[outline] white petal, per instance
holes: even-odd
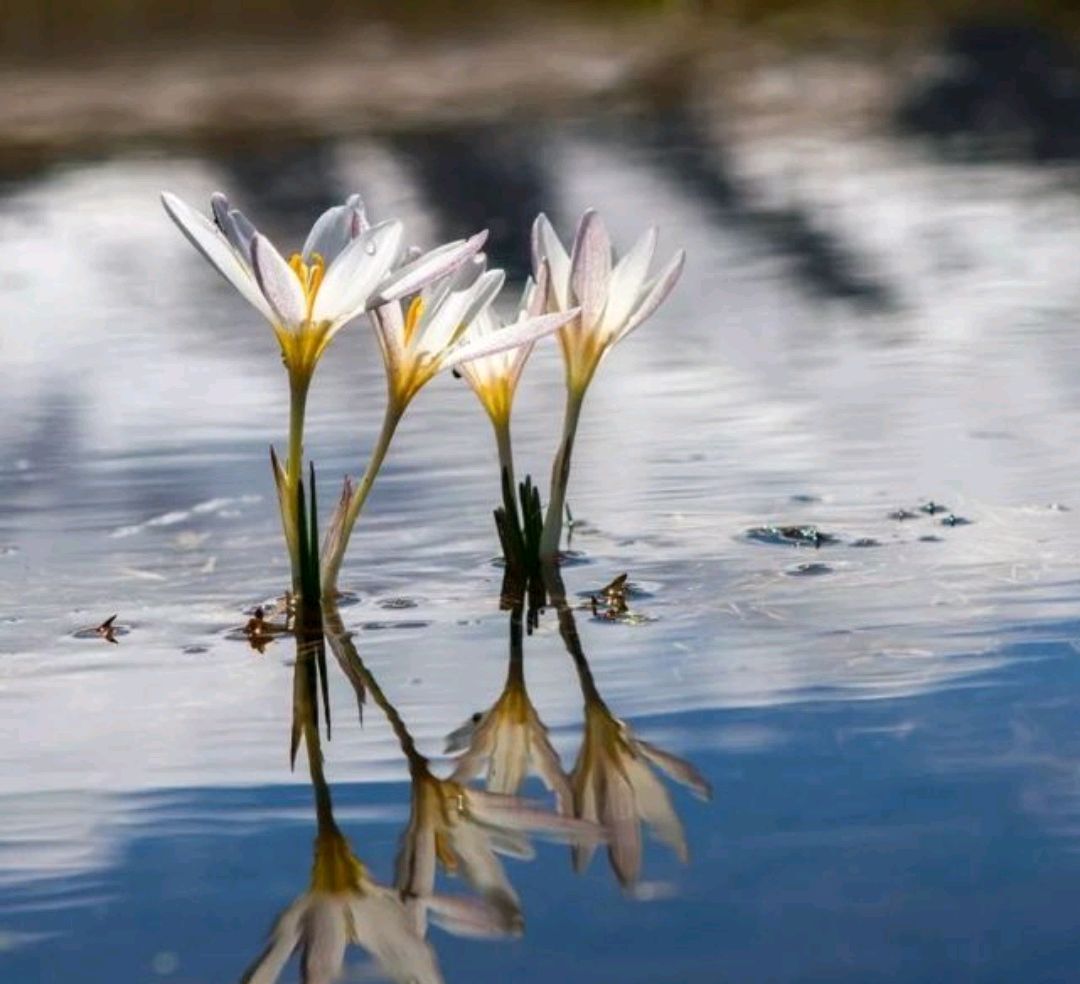
[[[245,973],[241,980],[241,984],[274,984],[292,953],[299,943],[300,937],[300,924],[307,906],[308,896],[303,896],[288,907],[278,918],[272,930],[268,946],[255,962]]]
[[[315,222],[303,246],[302,255],[305,262],[310,263],[315,254],[320,255],[327,265],[331,264],[352,239],[356,238],[367,227],[363,204],[359,195],[353,195],[342,205],[333,207],[324,212]]]
[[[450,828],[448,832],[451,846],[458,860],[463,877],[482,897],[500,913],[505,927],[511,931],[521,925],[520,903],[501,863],[492,851],[486,835],[473,823],[463,821]]]
[[[297,275],[265,236],[257,234],[252,243],[252,260],[258,285],[283,326],[296,329],[307,320],[307,305],[306,296]]]
[[[508,795],[516,794],[524,781],[528,768],[528,737],[524,726],[514,724],[500,728],[492,752],[486,787],[490,792]]]
[[[315,322],[329,321],[345,323],[357,315],[367,306],[375,287],[382,279],[393,263],[400,245],[402,230],[400,222],[390,221],[371,228],[350,242],[329,267],[316,296],[312,316]]]
[[[404,358],[404,318],[399,301],[395,301],[369,311],[388,371],[391,375],[395,375]]]
[[[570,304],[570,258],[546,216],[542,212],[534,222],[532,234],[534,275],[538,281],[541,261],[546,260],[550,270],[550,284],[557,307],[564,309]]]
[[[532,759],[541,778],[547,788],[556,795],[557,812],[567,816],[573,808],[573,798],[569,781],[563,769],[558,755],[547,736],[547,730],[537,721],[537,727],[533,732],[531,737],[532,749]]]
[[[372,885],[361,895],[353,896],[350,909],[357,943],[370,953],[389,977],[400,984],[443,984],[434,951],[415,930],[404,906],[395,894]]]
[[[659,839],[673,848],[681,861],[686,862],[688,858],[688,850],[683,826],[661,781],[643,759],[628,760],[625,764],[628,779],[634,789],[638,813],[642,821],[652,829]]]
[[[516,323],[488,336],[475,340],[470,337],[452,349],[442,363],[444,369],[484,356],[517,348],[521,346],[533,343],[556,330],[576,317],[579,310],[575,308],[567,312],[556,313]]]
[[[577,302],[581,308],[582,323],[589,330],[599,322],[606,304],[608,284],[611,276],[611,242],[600,215],[591,209],[584,214],[579,225],[571,256],[571,285]]]
[[[609,332],[619,332],[641,299],[642,291],[655,250],[657,239],[656,228],[649,228],[626,255],[619,262],[612,273],[608,293],[608,303],[604,315],[605,328]]]
[[[666,298],[679,278],[685,259],[685,252],[680,249],[647,289],[644,297],[631,315],[626,324],[616,337],[616,341],[623,339],[650,316]]]
[[[641,863],[641,831],[633,787],[620,769],[611,766],[605,770],[598,803],[601,822],[609,838],[608,854],[620,884],[624,886],[634,883],[639,876]]]
[[[241,212],[230,207],[227,197],[223,193],[215,192],[211,197],[211,206],[217,226],[240,256],[249,264],[251,263],[251,243],[257,231]]]
[[[348,937],[344,899],[317,893],[313,898],[304,919],[303,930],[304,948],[301,963],[303,984],[330,984],[340,978],[343,969],[345,952]]]
[[[230,283],[270,322],[275,322],[276,317],[259,288],[249,267],[214,224],[207,218],[167,191],[161,196],[166,212],[189,241],[217,270]]]
[[[545,808],[542,804],[513,796],[490,793],[475,789],[469,789],[466,794],[469,812],[479,823],[493,827],[557,835],[562,838],[590,838],[594,840],[603,840],[603,832],[594,824],[572,817],[561,816]]]
[[[439,247],[390,272],[378,287],[376,303],[382,303],[387,300],[400,298],[418,291],[431,282],[449,274],[481,249],[486,241],[488,234],[486,230],[464,241],[456,241]]]
[[[462,751],[468,748],[472,742],[485,715],[478,713],[468,718],[466,722],[446,736],[444,753],[448,755]]]
[[[468,896],[436,894],[426,901],[434,923],[446,931],[455,935],[483,939],[487,939],[505,936],[508,928],[502,914],[482,900]]]
[[[523,293],[520,309],[527,317],[536,317],[546,312],[550,277],[550,268],[547,260],[542,260],[537,267],[535,280],[531,277],[527,280]]]
[[[468,327],[499,292],[506,276],[499,270],[482,272],[466,290],[453,290],[438,304],[435,310],[425,317],[411,346],[415,349],[439,356],[453,342],[463,326]]]
[[[712,793],[711,785],[696,769],[691,763],[640,739],[634,739],[634,746],[650,761],[661,769],[673,779],[689,788],[699,799],[706,800],[711,799]]]

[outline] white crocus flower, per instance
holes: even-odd
[[[511,651],[506,683],[498,700],[486,711],[475,716],[448,737],[446,753],[460,752],[451,779],[466,783],[486,769],[486,787],[489,792],[516,795],[531,769],[536,772],[549,790],[555,794],[558,813],[566,815],[573,809],[571,789],[557,753],[551,743],[548,732],[529,696],[525,682],[520,610],[511,616]]]
[[[316,220],[301,250],[285,258],[222,193],[211,198],[212,219],[195,210],[168,191],[161,196],[166,212],[200,253],[269,322],[277,338],[290,381],[290,434],[286,469],[275,468],[285,533],[293,562],[294,588],[299,580],[295,510],[302,463],[303,425],[307,394],[315,367],[336,333],[370,306],[412,291],[449,272],[482,247],[486,234],[442,246],[395,270],[403,228],[396,220],[370,226],[359,196],[351,196],[344,205],[332,207]]]
[[[375,958],[383,972],[399,984],[443,984],[434,952],[417,931],[414,915],[407,909],[398,892],[375,882],[352,852],[345,837],[332,825],[318,834],[310,888],[280,915],[272,930],[268,946],[242,979],[243,984],[274,984],[292,953],[302,947],[301,979],[304,984],[329,984],[342,978],[347,944],[359,945]]]
[[[483,254],[470,257],[446,277],[417,291],[407,302],[390,301],[373,309],[371,315],[386,368],[388,399],[382,430],[364,475],[354,489],[348,482],[347,492],[329,525],[323,551],[322,585],[328,595],[335,591],[337,578],[351,532],[385,456],[397,426],[413,398],[438,372],[464,365],[475,359],[493,356],[527,346],[553,332],[578,312],[572,311],[522,319],[501,331],[486,333],[479,325],[504,284],[505,276],[502,270],[487,270]]]
[[[528,858],[533,854],[525,834],[540,831],[570,839],[577,843],[592,843],[604,837],[597,824],[559,815],[519,797],[475,790],[452,779],[443,780],[434,776],[423,761],[414,759],[412,766],[412,800],[410,817],[398,856],[396,885],[405,897],[421,900],[433,898],[437,864],[453,875],[460,873],[488,907],[500,915],[502,932],[520,932],[524,924],[519,900],[496,853],[506,853]]]
[[[649,275],[658,237],[655,228],[648,229],[637,242],[618,262],[613,262],[612,242],[598,213],[589,209],[581,220],[569,255],[545,215],[539,215],[534,224],[532,238],[534,271],[546,265],[550,274],[546,305],[547,311],[564,311],[577,306],[580,314],[560,329],[558,336],[565,363],[567,398],[562,441],[553,466],[551,487],[540,552],[547,561],[557,557],[573,443],[584,395],[597,368],[612,347],[641,325],[660,305],[677,282],[686,256],[680,249],[654,277]]]
[[[681,861],[688,861],[688,850],[684,830],[666,789],[652,768],[657,767],[704,799],[711,797],[710,785],[691,764],[635,737],[629,725],[614,716],[595,692],[586,692],[584,737],[577,761],[570,776],[576,816],[600,825],[606,833],[610,862],[621,884],[627,887],[637,881],[640,871],[642,851],[641,824],[649,826],[660,840],[672,847]],[[581,871],[591,858],[595,845],[586,842],[573,845],[574,867]]]

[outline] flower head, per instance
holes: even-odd
[[[293,951],[302,946],[301,979],[305,984],[329,984],[342,978],[347,944],[358,944],[374,956],[388,977],[402,984],[441,984],[442,980],[434,952],[415,929],[414,920],[397,892],[373,881],[336,826],[320,825],[309,889],[285,909],[274,924],[268,946],[242,979],[245,984],[271,984],[277,979]]]
[[[403,410],[419,390],[441,370],[528,346],[566,321],[566,317],[545,316],[526,318],[501,331],[487,331],[489,308],[503,286],[505,275],[501,270],[487,270],[484,256],[476,255],[458,266],[451,274],[415,293],[407,303],[389,302],[374,309],[372,315],[387,371],[391,402]]]
[[[509,419],[517,386],[526,363],[532,351],[534,342],[530,341],[515,348],[496,352],[461,363],[460,372],[477,395],[495,426],[504,425]],[[473,335],[477,339],[499,339],[505,333],[514,332],[523,324],[531,321],[538,325],[550,325],[550,330],[555,330],[574,318],[576,314],[559,312],[544,315],[548,285],[548,266],[543,262],[537,272],[537,280],[527,280],[515,322],[505,324],[490,308],[482,310],[475,321]]]
[[[712,797],[709,783],[687,762],[635,737],[629,725],[614,716],[597,694],[586,692],[584,741],[570,777],[576,816],[600,824],[606,833],[611,864],[621,884],[632,885],[639,877],[641,860],[641,823],[648,825],[660,839],[672,847],[682,862],[688,860],[688,850],[682,825],[663,784],[651,767],[657,767],[704,799]],[[596,845],[574,844],[573,851],[575,869],[582,870],[588,863]]]
[[[657,234],[655,228],[648,229],[631,249],[613,266],[611,241],[599,213],[588,209],[581,220],[569,255],[545,215],[538,215],[533,227],[532,240],[534,270],[538,271],[545,263],[550,269],[550,278],[546,305],[548,311],[564,311],[580,305],[580,315],[560,329],[559,338],[565,361],[568,384],[573,392],[583,392],[600,362],[609,350],[648,318],[666,298],[680,275],[685,256],[680,249],[657,275],[650,277],[649,271],[656,248]]]
[[[521,932],[523,921],[519,900],[495,852],[529,858],[533,853],[524,832],[541,831],[590,842],[603,837],[596,824],[557,815],[518,797],[474,790],[453,779],[442,780],[434,776],[423,763],[413,763],[411,812],[397,861],[397,886],[404,896],[421,900],[432,898],[437,863],[450,873],[460,873],[490,909],[500,914],[503,932]]]
[[[462,752],[456,763],[452,779],[466,783],[487,767],[487,788],[489,792],[510,795],[517,794],[531,768],[538,774],[548,789],[555,793],[558,814],[568,814],[572,808],[572,796],[569,782],[548,736],[548,730],[541,720],[527,692],[521,661],[512,654],[510,671],[502,694],[491,707],[448,736],[446,752]]]
[[[372,304],[418,288],[431,279],[443,275],[482,246],[483,235],[438,248],[391,272],[398,255],[403,231],[397,220],[370,225],[359,196],[351,196],[345,204],[328,209],[314,224],[301,250],[285,258],[222,193],[211,196],[212,220],[168,192],[161,198],[168,214],[197,250],[271,323],[290,374],[307,381],[327,346],[340,329]]]

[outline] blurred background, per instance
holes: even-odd
[[[635,619],[580,618],[582,639],[604,698],[646,736],[695,761],[718,791],[711,807],[682,800],[695,866],[648,849],[650,903],[619,894],[599,858],[585,880],[571,879],[561,848],[517,867],[530,933],[511,949],[438,939],[449,980],[705,982],[1070,980],[1080,960],[1080,745],[1076,680],[1080,446],[1080,13],[1071,2],[569,2],[100,2],[4,0],[0,13],[0,705],[7,739],[0,743],[0,980],[235,980],[260,947],[269,921],[304,886],[311,863],[310,790],[286,765],[293,653],[285,642],[255,654],[237,629],[288,580],[266,454],[285,434],[285,382],[272,334],[169,225],[157,198],[167,188],[201,208],[222,189],[287,251],[324,207],[359,190],[376,217],[401,217],[412,240],[429,246],[489,227],[492,258],[517,286],[527,273],[529,224],[542,208],[567,240],[584,207],[599,207],[621,252],[651,223],[661,227],[660,256],[687,249],[684,278],[663,308],[607,359],[587,398],[569,496],[577,524],[569,589],[586,596],[628,571]],[[507,650],[490,511],[499,498],[490,428],[462,383],[444,374],[411,407],[355,535],[342,584],[357,600],[344,613],[364,655],[428,755],[440,756],[445,735],[499,693]],[[409,791],[391,734],[335,677],[327,770],[365,863],[387,881]],[[327,505],[341,474],[359,470],[382,417],[383,371],[371,334],[361,321],[337,338],[314,384],[307,439]],[[562,372],[555,346],[537,346],[514,407],[518,472],[546,479],[562,415]],[[549,618],[528,642],[529,687],[568,768],[580,743],[581,692]],[[819,548],[798,548],[782,528],[824,530]],[[121,632],[114,647],[92,630],[114,612]]]

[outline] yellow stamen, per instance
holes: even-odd
[[[408,308],[405,319],[404,330],[405,345],[411,344],[412,338],[416,331],[424,311],[424,303],[421,297],[418,296],[413,299]]]
[[[298,278],[306,298],[308,314],[310,316],[314,301],[325,273],[325,261],[319,253],[313,253],[311,263],[305,263],[300,253],[295,253],[289,258],[288,263]]]

